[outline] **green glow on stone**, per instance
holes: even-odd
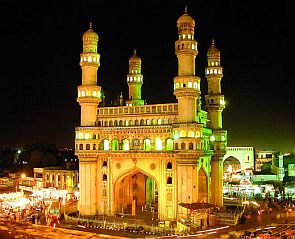
[[[215,136],[213,134],[210,138],[210,141],[213,141],[211,142],[215,141]]]
[[[128,139],[124,139],[123,141],[123,145],[122,149],[128,151],[129,149],[129,140]]]

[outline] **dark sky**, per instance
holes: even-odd
[[[39,142],[55,143],[59,147],[74,147],[74,127],[79,125],[80,117],[80,108],[76,101],[77,86],[81,84],[81,69],[79,65],[79,56],[82,49],[82,35],[88,28],[91,19],[94,29],[99,35],[98,51],[101,56],[101,65],[98,72],[99,85],[103,87],[108,100],[115,98],[122,90],[126,98],[128,92],[126,77],[128,70],[128,61],[135,47],[142,60],[142,71],[145,78],[141,93],[148,103],[176,102],[173,93],[173,77],[177,75],[177,59],[174,53],[174,43],[177,38],[176,20],[184,13],[185,1],[172,0],[168,1],[156,0],[120,1],[99,1],[32,1],[0,1],[1,90],[0,145],[19,146]],[[203,102],[207,84],[204,75],[206,60],[206,52],[213,37],[217,46],[221,51],[221,63],[224,69],[224,76],[222,80],[222,88],[227,104],[224,113],[224,128],[228,130],[229,146],[254,146],[265,149],[284,150],[295,150],[295,93],[294,40],[291,36],[294,32],[294,1],[224,1],[192,0],[187,2],[189,14],[196,20],[195,38],[198,42],[199,54],[196,59],[196,74],[202,78],[201,85]]]

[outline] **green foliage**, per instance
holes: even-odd
[[[270,174],[271,173],[271,169],[272,165],[271,162],[266,162],[268,163],[264,163],[261,167],[261,172],[265,174]]]

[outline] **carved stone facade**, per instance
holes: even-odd
[[[191,204],[201,202],[211,203],[219,206],[223,206],[222,187],[222,163],[227,141],[227,132],[222,129],[222,111],[224,107],[224,97],[221,93],[220,83],[222,76],[222,68],[220,64],[220,54],[213,42],[208,51],[208,65],[206,72],[209,89],[206,99],[206,111],[201,109],[200,77],[195,76],[195,58],[198,53],[197,42],[194,38],[195,21],[186,12],[177,20],[178,34],[178,39],[175,44],[175,50],[178,60],[178,74],[174,79],[174,93],[179,103],[145,105],[141,97],[141,87],[143,83],[143,76],[141,72],[141,60],[136,53],[129,59],[129,73],[126,78],[129,89],[129,99],[125,101],[125,106],[121,96],[119,106],[113,107],[103,107],[98,105],[101,100],[101,87],[97,85],[97,79],[96,72],[99,66],[99,56],[97,52],[98,35],[90,28],[83,36],[83,53],[81,53],[82,85],[78,87],[78,101],[81,107],[81,126],[76,127],[76,153],[79,157],[80,193],[80,214],[85,215],[92,215],[103,214],[112,215],[145,207],[153,207],[161,220],[175,221],[180,213],[178,205],[182,203]]]

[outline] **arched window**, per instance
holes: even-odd
[[[157,124],[160,125],[161,125],[162,122],[161,119],[158,119]]]
[[[167,164],[167,169],[172,169],[172,164],[173,163],[169,162]]]
[[[140,121],[140,125],[144,125],[144,120],[142,118]]]
[[[104,126],[108,126],[108,121],[105,121],[104,124]]]
[[[83,150],[83,144],[80,144],[79,146],[79,150]]]
[[[94,132],[93,137],[93,139],[96,139],[96,134]]]
[[[194,136],[194,131],[190,130],[189,132],[188,130],[188,137],[189,137],[193,138]]]
[[[149,139],[144,139],[144,150],[151,150],[151,140]]]
[[[96,144],[93,144],[93,150],[96,150]]]
[[[148,118],[146,121],[146,125],[150,125],[150,120]]]
[[[181,144],[181,149],[184,150],[186,149],[186,146],[184,142],[182,143]]]
[[[101,166],[106,167],[107,167],[107,161],[103,161],[103,165]]]
[[[170,137],[168,140],[167,138],[166,145],[166,150],[173,150],[173,141]]]
[[[176,129],[176,131],[174,131],[174,139],[179,139],[179,133]]]
[[[124,125],[127,126],[129,126],[129,121],[127,119],[125,122],[124,120]]]
[[[156,125],[156,119],[152,119],[152,125]]]
[[[129,124],[130,122],[130,126],[133,126],[134,125],[134,121],[132,120],[130,120]]]
[[[105,174],[103,174],[103,179],[101,180],[106,181],[107,181],[107,175]]]
[[[193,148],[193,143],[189,143],[189,149],[192,150]]]
[[[175,143],[175,149],[178,150],[178,143]]]
[[[90,144],[86,144],[86,150],[90,150]]]
[[[97,127],[98,125],[100,128],[101,124],[101,121],[98,121],[97,123]]]
[[[162,140],[160,138],[156,138],[155,143],[155,149],[158,150],[162,150]]]
[[[138,126],[139,124],[139,120],[136,119],[135,122],[135,126]]]
[[[186,137],[186,131],[182,130],[181,129],[180,136],[181,137]]]
[[[200,137],[200,132],[198,131],[197,130],[195,136],[196,138]]]
[[[119,150],[119,143],[118,139],[114,139],[113,141],[112,139],[112,144],[111,149],[114,150]]]
[[[125,150],[129,150],[129,140],[128,139],[124,139],[123,142],[123,144],[122,149]]]
[[[119,126],[123,126],[123,121],[121,119],[119,122]]]
[[[105,150],[109,150],[109,141],[106,139],[104,139],[103,142],[103,149]]]
[[[113,127],[113,121],[112,120],[109,122],[109,126],[112,127]]]
[[[116,119],[114,122],[114,126],[117,127],[118,125],[118,121]]]
[[[172,184],[172,177],[168,177],[167,180],[167,184]]]

